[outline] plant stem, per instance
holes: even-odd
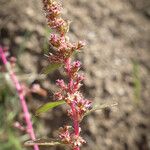
[[[71,107],[73,114],[73,120],[74,132],[76,136],[79,136],[79,125],[78,116],[75,106],[74,102],[72,102]],[[71,62],[71,58],[68,58],[65,62],[65,64],[66,72],[69,78],[70,89],[71,89],[73,82],[73,80],[70,75],[70,70]],[[80,147],[76,147],[76,148],[73,149],[75,150],[80,150]],[[71,93],[69,94],[75,94],[73,93],[69,92]]]
[[[11,79],[14,84],[18,94],[20,101],[21,105],[24,115],[24,116],[26,123],[27,127],[27,131],[31,139],[33,140],[37,139],[35,137],[35,135],[32,124],[29,111],[28,110],[28,109],[25,98],[23,92],[23,90],[20,83],[19,82],[15,74],[11,69],[10,65],[7,60],[4,52],[3,51],[2,47],[0,47],[0,54],[2,61],[6,68],[9,73]],[[39,150],[39,149],[38,145],[34,145],[34,150]]]
[[[76,136],[79,136],[79,122],[77,117],[77,113],[75,109],[74,104],[72,104],[71,108],[73,113],[74,119],[73,117],[73,122],[74,126],[73,124],[74,128],[74,131]],[[78,147],[74,148],[74,150],[81,150],[79,149],[81,148]]]
[[[74,148],[74,150],[80,150],[80,147],[76,147],[78,148]]]

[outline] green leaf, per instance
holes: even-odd
[[[137,61],[133,61],[133,76],[134,90],[134,101],[136,105],[139,105],[141,97],[141,82],[140,78],[139,63]]]
[[[63,100],[59,100],[61,101],[51,102],[47,103],[43,105],[36,110],[35,115],[37,116],[42,113],[49,111],[48,110],[63,104],[66,102]]]
[[[50,64],[44,68],[42,70],[42,74],[46,74],[46,75],[53,72],[53,71],[57,69],[62,65],[60,64],[56,63],[54,64]]]
[[[31,140],[24,143],[25,146],[34,146],[36,143],[36,145],[47,146],[53,146],[63,144],[62,142],[61,144],[61,141],[54,139],[39,139],[35,140]]]

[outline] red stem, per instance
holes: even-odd
[[[75,106],[74,102],[72,102],[71,107],[73,114],[73,121],[74,131],[76,136],[79,136],[79,125],[78,116]],[[67,73],[69,78],[70,78],[69,84],[71,85],[69,85],[71,89],[73,81],[73,80],[70,75],[70,70],[71,62],[71,58],[68,58],[65,62],[66,69],[66,73]],[[76,148],[73,149],[75,150],[80,150],[80,147],[76,147]],[[72,92],[72,90],[69,91]]]
[[[6,68],[9,73],[10,77],[14,84],[18,94],[20,100],[21,106],[24,114],[25,122],[26,120],[27,130],[31,139],[33,140],[37,139],[35,137],[35,135],[32,124],[29,111],[28,110],[28,109],[25,98],[23,92],[23,90],[20,83],[19,82],[15,74],[11,69],[9,65],[10,65],[7,60],[4,52],[3,51],[2,47],[0,47],[0,55],[2,59],[2,61]],[[34,145],[34,150],[39,150],[39,149],[38,145]]]
[[[74,131],[76,136],[79,136],[79,123],[77,115],[76,110],[73,103],[72,102],[71,110],[72,108],[73,116],[75,117],[73,117]],[[73,149],[75,150],[80,150],[80,147],[76,147],[76,148]]]

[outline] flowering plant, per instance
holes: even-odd
[[[61,12],[62,8],[60,4],[60,3],[57,2],[52,0],[43,0],[44,9],[49,27],[55,32],[51,33],[49,41],[50,45],[54,48],[54,52],[47,55],[49,61],[51,65],[49,66],[56,68],[60,66],[62,66],[67,77],[68,81],[68,83],[67,83],[62,79],[58,79],[56,82],[57,86],[59,86],[60,90],[54,93],[54,98],[56,102],[58,105],[63,103],[63,102],[70,106],[70,107],[67,111],[68,115],[73,121],[73,127],[71,126],[65,126],[60,128],[59,131],[59,139],[62,144],[67,144],[71,146],[74,150],[78,150],[81,148],[79,148],[85,141],[80,135],[81,129],[79,124],[82,119],[87,111],[91,108],[91,101],[85,99],[79,90],[82,84],[81,83],[84,79],[84,75],[80,74],[79,75],[79,70],[81,67],[81,62],[77,60],[72,62],[71,56],[72,56],[74,52],[78,52],[85,44],[85,42],[81,41],[80,41],[76,43],[71,43],[69,40],[69,36],[68,38],[67,33],[69,30],[69,21],[65,21],[61,16]],[[45,105],[36,110],[38,114],[39,112],[44,110]]]
[[[86,141],[81,137],[80,132],[81,132],[80,123],[85,115],[97,109],[100,109],[108,106],[103,106],[99,108],[93,108],[91,101],[83,97],[82,93],[79,90],[82,84],[81,82],[84,80],[84,75],[79,73],[81,66],[81,62],[77,60],[73,61],[71,57],[76,52],[80,52],[83,47],[84,47],[85,43],[84,41],[79,41],[75,43],[71,43],[67,34],[69,28],[70,22],[65,20],[61,16],[61,12],[62,8],[61,4],[53,0],[42,0],[43,4],[43,9],[45,12],[46,17],[48,26],[52,29],[52,33],[50,34],[49,43],[52,48],[53,46],[53,52],[46,55],[48,59],[50,64],[43,70],[45,73],[49,73],[57,68],[62,67],[65,73],[67,78],[67,83],[62,79],[57,79],[55,84],[59,87],[59,91],[54,93],[54,102],[47,103],[42,106],[36,111],[36,116],[52,108],[65,103],[70,107],[67,111],[68,116],[72,119],[73,125],[71,126],[66,125],[59,128],[59,136],[57,140],[49,140],[43,139],[32,141],[28,141],[24,144],[29,146],[34,144],[43,145],[50,145],[65,144],[70,146],[74,150],[80,150],[80,148]]]
[[[76,61],[72,62],[71,58],[72,54],[76,51],[80,51],[80,50],[85,44],[85,43],[81,41],[72,44],[69,40],[69,38],[66,34],[69,30],[69,21],[66,21],[60,17],[62,8],[60,4],[55,1],[51,0],[43,0],[44,8],[45,14],[46,12],[46,17],[48,22],[48,26],[52,29],[54,29],[56,33],[52,33],[49,40],[50,44],[51,45],[55,48],[55,52],[48,55],[48,58],[51,64],[59,64],[63,67],[65,72],[68,79],[68,83],[65,83],[63,79],[58,79],[55,83],[59,86],[60,90],[54,94],[54,97],[56,101],[66,101],[64,102],[70,106],[70,107],[67,112],[69,117],[73,120],[73,127],[67,126],[62,127],[58,130],[60,131],[59,137],[62,143],[67,144],[68,144],[75,150],[79,150],[79,148],[85,141],[80,135],[81,128],[80,128],[79,124],[85,114],[91,107],[91,102],[83,97],[79,90],[81,86],[81,82],[84,78],[84,75],[79,74],[78,72],[81,66],[81,65],[80,61]]]

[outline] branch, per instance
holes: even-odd
[[[23,92],[23,90],[20,83],[19,82],[15,74],[12,70],[10,65],[6,58],[5,54],[2,47],[0,47],[0,56],[4,65],[5,65],[6,69],[7,70],[12,81],[13,82],[19,97],[21,106],[23,111],[25,120],[26,122],[27,127],[28,131],[27,129],[29,135],[32,140],[33,140],[37,139],[35,138],[35,134],[33,128],[30,115],[27,105]],[[38,145],[34,145],[34,150],[39,150],[39,149]]]

